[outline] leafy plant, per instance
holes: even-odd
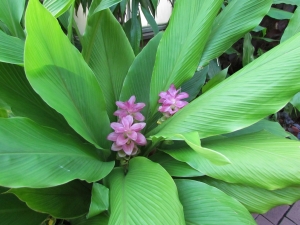
[[[250,1],[232,0],[221,10],[223,0],[211,1],[190,0],[188,5],[184,0],[176,0],[169,26],[164,33],[158,33],[136,57],[121,26],[109,9],[95,10],[104,1],[94,0],[91,5],[85,35],[81,38],[83,49],[80,53],[64,33],[55,17],[61,13],[52,13],[36,0],[29,0],[25,18],[26,35],[24,58],[22,63],[23,44],[10,35],[20,36],[10,32],[0,43],[5,50],[16,49],[16,54],[5,55],[5,51],[0,51],[0,113],[0,194],[0,221],[5,224],[31,224],[35,223],[80,225],[105,224],[256,224],[249,212],[265,212],[276,205],[293,203],[300,198],[298,188],[300,181],[298,166],[300,161],[299,142],[287,139],[288,135],[277,123],[265,120],[267,116],[278,111],[299,91],[299,80],[300,34],[295,35],[275,48],[249,63],[240,71],[226,79],[223,72],[212,82],[204,88],[204,93],[197,97],[203,85],[208,63],[228,49],[235,42],[257,26],[272,4],[272,0]],[[14,213],[6,213],[5,205]],[[21,23],[17,13],[15,23]]]

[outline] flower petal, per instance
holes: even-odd
[[[108,140],[112,141],[116,141],[118,137],[120,134],[118,134],[114,132],[110,133],[107,137]]]
[[[143,129],[146,125],[146,123],[136,123],[134,124],[130,127],[131,131],[136,131],[137,132]]]
[[[112,129],[114,129],[116,133],[123,133],[124,131],[124,127],[121,123],[113,122],[112,121],[111,125],[110,125]]]
[[[133,141],[132,141],[128,144],[126,144],[122,146],[122,147],[124,151],[127,155],[131,155],[132,152],[135,145]]]
[[[119,108],[126,110],[127,108],[126,102],[117,101],[116,104]]]
[[[117,139],[116,142],[117,145],[120,146],[121,146],[127,143],[129,140],[126,136],[125,138],[124,135],[120,134]]]
[[[136,112],[140,111],[141,109],[145,107],[145,103],[138,103],[134,105],[133,110]]]
[[[171,96],[175,97],[177,93],[179,90],[176,90],[176,89],[174,85],[175,84],[171,84],[169,90],[168,88],[168,92]]]
[[[144,121],[145,119],[145,117],[139,112],[134,113],[134,116],[133,116],[135,120],[140,121]]]
[[[188,104],[188,102],[184,101],[177,101],[175,105],[177,106],[175,107],[182,108]]]
[[[147,143],[146,139],[144,135],[140,133],[137,133],[137,138],[135,142],[139,145],[146,145]]]
[[[133,94],[133,96],[131,96],[129,100],[128,101],[128,102],[130,106],[134,105],[135,100],[136,102],[136,98]]]
[[[118,116],[120,118],[122,118],[128,115],[128,114],[127,110],[121,109],[116,111],[115,111],[113,115]]]
[[[180,93],[176,96],[176,100],[179,100],[184,99],[189,97],[189,93],[188,95],[186,92],[182,92]]]
[[[121,122],[123,125],[125,129],[125,130],[129,130],[133,122],[133,117],[130,115],[126,115],[128,116],[123,117],[121,121]]]
[[[118,151],[122,149],[122,146],[120,146],[116,145],[115,141],[112,145],[111,150],[114,151]]]
[[[132,132],[128,132],[127,135],[131,140],[135,141],[137,138],[137,132],[133,131]]]

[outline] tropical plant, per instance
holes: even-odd
[[[85,35],[81,38],[82,52],[78,51],[70,41],[70,33],[66,36],[56,18],[61,12],[46,8],[37,0],[29,0],[25,17],[25,28],[20,23],[25,5],[17,1],[1,0],[0,11],[1,29],[0,50],[0,194],[0,219],[2,224],[69,224],[73,225],[124,224],[256,224],[250,212],[265,212],[276,205],[293,203],[300,198],[299,190],[300,178],[298,166],[300,162],[299,142],[285,138],[291,137],[279,125],[264,118],[282,108],[300,89],[299,73],[300,43],[300,33],[248,64],[241,70],[221,82],[212,80],[203,86],[207,72],[207,65],[260,23],[271,7],[272,0],[233,0],[221,10],[223,0],[210,1],[198,0],[176,0],[173,13],[167,30],[156,35],[136,57],[120,24],[108,9],[114,1],[94,0],[91,5]]]

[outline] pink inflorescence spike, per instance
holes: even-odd
[[[189,95],[185,92],[178,93],[180,92],[180,89],[176,90],[175,86],[172,83],[170,87],[166,92],[160,92],[159,97],[160,95],[159,103],[162,103],[158,110],[163,113],[164,117],[167,118],[173,115],[180,109],[187,105],[189,103],[186,101],[181,101],[181,100],[189,97]]]
[[[146,139],[140,131],[146,126],[146,123],[142,122],[145,118],[140,112],[145,105],[144,103],[138,103],[134,104],[135,100],[135,96],[131,96],[131,97],[128,101],[124,102],[117,101],[116,105],[120,108],[113,114],[119,117],[117,122],[111,123],[111,128],[115,131],[108,135],[107,139],[114,142],[112,145],[111,150],[118,151],[118,155],[121,157],[136,155],[138,152],[138,146],[146,145]],[[140,121],[136,124],[135,121]]]

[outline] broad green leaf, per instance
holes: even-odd
[[[100,4],[96,7],[93,13],[95,13],[101,11],[105,9],[107,9],[116,4],[122,1],[123,0],[101,0]]]
[[[220,73],[222,71],[220,63],[218,58],[211,60],[208,65],[209,70],[208,71],[208,78],[211,79],[216,75]],[[201,66],[200,68],[202,68]]]
[[[171,176],[180,177],[198,177],[203,175],[198,171],[193,168],[186,163],[181,162],[176,160],[167,154],[166,154],[162,152],[157,152],[159,153],[156,153],[152,156],[149,158],[153,161],[160,164]]]
[[[127,6],[127,4],[129,0],[123,0],[120,2],[120,6],[121,16],[124,16],[125,11]]]
[[[4,118],[8,118],[13,116],[13,114],[11,110],[11,107],[0,98],[0,117]]]
[[[111,143],[105,139],[110,131],[109,121],[106,110],[105,102],[102,91],[95,76],[92,71],[85,62],[79,51],[70,43],[68,39],[62,31],[56,19],[36,0],[31,0],[28,5],[26,13],[26,27],[28,35],[25,44],[25,69],[28,80],[33,88],[43,99],[50,106],[63,115],[71,127],[84,138],[91,143],[98,147],[108,148]]]
[[[223,81],[224,81],[227,75],[228,69],[230,67],[228,67],[218,73],[212,77],[212,79],[207,82],[202,88],[202,93],[204,93]]]
[[[199,136],[197,132],[191,132],[193,133],[183,134],[176,134],[175,136],[180,138],[181,139],[182,139],[196,152],[200,155],[211,161],[213,163],[218,165],[222,165],[230,163],[230,160],[225,156],[217,152],[210,149],[205,148],[201,146],[200,140]]]
[[[108,210],[109,206],[109,189],[102,185],[98,183],[93,183],[92,191],[92,195],[91,202],[88,215],[87,214],[87,219],[96,216],[104,211]]]
[[[270,10],[267,15],[270,17],[271,17],[278,20],[291,19],[293,15],[293,13],[279,9],[275,8],[270,8]]]
[[[265,131],[260,132],[208,142],[202,145],[225,155],[232,163],[224,166],[215,166],[204,158],[199,158],[194,160],[193,167],[203,173],[211,177],[232,183],[238,183],[272,190],[284,188],[290,186],[300,185],[300,175],[299,170],[300,154],[299,141],[291,140],[272,135]]]
[[[173,180],[170,176],[160,165],[142,157],[136,157],[129,161],[127,174],[125,176],[123,168],[117,168],[113,170],[105,180],[110,190],[110,215],[109,224],[113,225],[118,224],[118,225],[127,224],[133,225],[148,224],[162,225],[169,224],[174,224],[174,220],[178,224],[184,224],[184,219],[182,206],[179,201],[176,186]]]
[[[183,180],[179,179],[174,181],[177,186],[181,203],[183,204],[186,223],[188,225],[217,225],[255,225],[256,223],[251,215],[243,205],[234,198],[232,198],[216,188],[201,182],[192,180]]]
[[[189,102],[195,99],[196,97],[200,92],[202,87],[205,82],[208,71],[208,67],[206,67],[198,71],[197,71],[191,79],[186,82],[182,84],[181,88],[182,92],[185,92],[189,94],[189,97],[186,99],[185,100]]]
[[[43,4],[54,17],[58,17],[68,10],[72,4],[73,4],[75,0],[44,0]]]
[[[287,138],[287,137],[291,139],[298,140],[295,136],[290,133],[285,131],[283,127],[277,122],[270,121],[266,119],[264,119],[250,126],[240,130],[226,134],[224,135],[227,137],[231,137],[243,135],[258,132],[264,130],[272,134],[280,137]],[[204,143],[205,143],[205,141],[201,142]]]
[[[137,56],[133,62],[124,81],[124,84],[121,92],[120,101],[127,101],[132,95],[136,95],[136,102],[144,102],[145,106],[142,111],[143,115],[147,118],[149,107],[149,99],[150,85],[152,73],[154,65],[157,48],[162,36],[162,33],[158,33],[155,37],[151,39],[148,43]]]
[[[238,130],[253,124],[283,108],[293,95],[299,91],[300,81],[298,78],[300,70],[300,65],[297,59],[300,57],[300,33],[269,51],[261,56],[245,67],[190,103],[165,122],[146,135],[165,136],[171,136],[172,134],[189,133],[194,131],[198,131],[201,138],[223,134]],[[283,74],[288,74],[288,76],[283,76]]]
[[[108,223],[109,217],[107,215],[104,214],[98,215],[87,220],[85,216],[81,217],[71,220],[70,221],[71,225],[107,225]]]
[[[214,22],[211,33],[209,37],[202,56],[199,66],[203,66],[209,63],[209,61],[219,56],[232,46],[233,44],[254,28],[259,25],[262,19],[268,12],[270,8],[273,1],[271,0],[260,0],[250,1],[232,0],[225,8],[217,17]]]
[[[300,0],[273,0],[273,4],[282,4],[280,3],[295,5],[300,5]]]
[[[300,32],[300,22],[299,24],[300,18],[300,9],[298,6],[290,20],[288,25],[284,31],[284,32],[281,38],[280,42],[283,42],[287,40],[287,39]],[[299,0],[299,4],[300,6],[300,2]]]
[[[211,30],[211,26],[220,8],[223,0],[209,1],[190,0],[188,5],[184,0],[176,0],[175,6],[168,26],[163,36],[157,51],[156,59],[153,73],[151,81],[150,96],[150,102],[151,114],[154,115],[157,110],[158,105],[159,93],[162,91],[166,91],[173,83],[177,89],[186,81],[193,77],[196,70],[206,42]]]
[[[18,37],[22,39],[25,39],[25,35],[21,26],[20,22],[24,11],[25,5],[25,0],[1,0],[0,3],[0,20],[5,23],[10,32],[13,36]]]
[[[227,194],[233,197],[243,204],[250,212],[254,213],[258,213],[262,214],[268,211],[272,208],[276,206],[283,205],[290,205],[300,199],[300,187],[289,187],[282,189],[272,191],[261,188],[248,186],[240,184],[232,184],[218,180],[206,177],[207,178],[200,179],[200,181],[204,182],[221,190]]]
[[[88,182],[94,182],[99,180],[106,176],[112,169],[115,163],[111,162],[102,162],[94,147],[87,144],[83,144],[77,140],[56,130],[40,126],[29,119],[16,117],[8,119],[0,118],[0,171],[0,186],[5,186],[15,188],[23,187],[38,188],[49,187],[63,184],[75,179],[85,180]]]
[[[87,62],[94,72],[105,97],[107,112],[112,122],[115,119],[113,115],[117,108],[116,107],[115,102],[119,100],[120,94],[125,77],[134,59],[134,54],[123,30],[121,26],[111,13],[109,9],[107,9],[97,13],[92,14],[88,17],[88,21],[83,43],[83,56],[86,62]],[[91,9],[95,7],[96,2],[93,2]]]
[[[77,181],[72,181],[72,182],[62,185],[54,187],[34,189],[30,188],[24,188],[10,189],[8,192],[16,195],[21,201],[25,202],[28,207],[35,211],[48,214],[56,218],[63,218],[65,219],[78,217],[87,213],[88,212],[91,195],[91,185],[83,182]]]
[[[6,225],[15,225],[19,224],[26,225],[40,224],[48,217],[46,216],[48,215],[35,212],[28,208],[25,203],[21,202],[17,197],[12,194],[0,194],[0,218],[1,224]]]
[[[8,188],[2,187],[0,186],[0,194],[1,194],[9,190]],[[0,195],[1,196],[1,195]]]
[[[251,42],[252,38],[251,34],[249,33],[248,33],[244,36],[243,49],[243,58],[242,63],[243,61],[243,66],[245,66],[250,63],[254,60],[254,55],[253,55],[255,50]]]
[[[31,87],[25,75],[24,68],[16,65],[8,64],[0,62],[0,69],[1,73],[0,80],[0,100],[2,99],[11,108],[13,115],[18,116],[27,117],[39,123],[44,126],[52,127],[61,131],[72,134],[76,134],[69,126],[63,117],[54,110],[47,105],[34,91]]]
[[[299,92],[295,95],[294,96],[291,100],[290,103],[296,108],[300,111],[300,92]]]
[[[10,36],[6,34],[0,30],[0,61],[3,62],[7,63],[16,64],[22,65],[24,61],[23,60],[24,45],[24,41],[18,38]]]
[[[159,1],[160,0],[151,0],[152,3],[155,9],[157,8]]]

